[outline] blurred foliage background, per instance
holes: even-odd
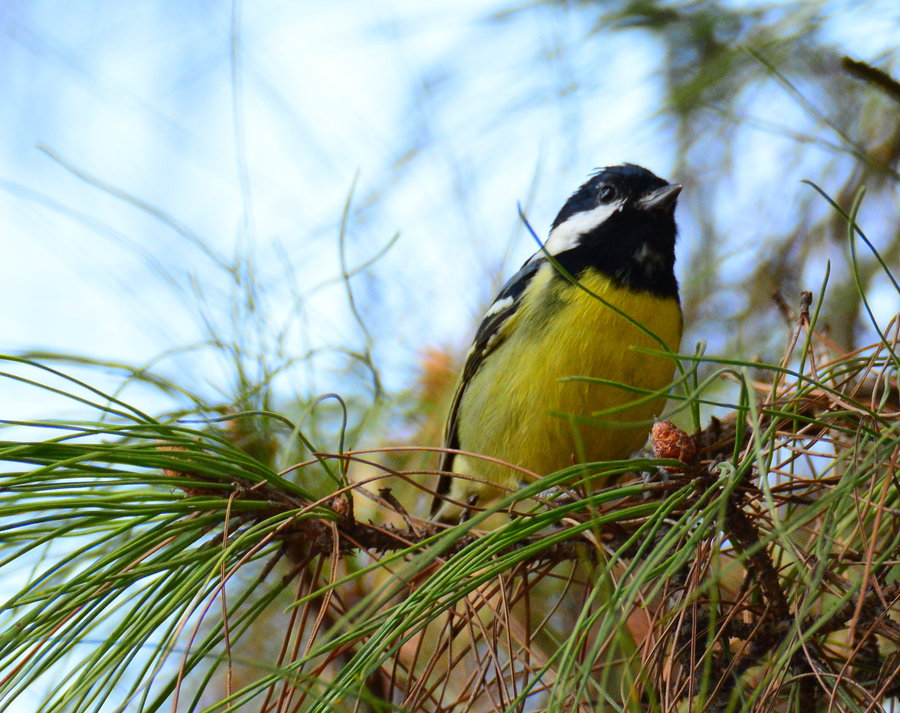
[[[774,357],[781,336],[775,291],[792,305],[800,289],[821,289],[826,261],[832,264],[824,317],[836,340],[850,348],[870,337],[852,284],[843,222],[802,179],[815,180],[846,209],[864,185],[860,220],[889,265],[898,261],[896,209],[897,100],[888,90],[849,72],[840,62],[845,54],[890,73],[895,69],[898,13],[893,3],[536,2],[522,5],[481,1],[465,3],[344,3],[325,6],[204,3],[82,3],[77,10],[43,2],[13,4],[4,11],[4,119],[3,234],[8,248],[1,275],[20,306],[2,317],[11,348],[65,352],[155,368],[211,402],[233,403],[248,384],[276,383],[281,403],[334,391],[372,403],[415,382],[431,350],[446,351],[454,363],[496,288],[535,248],[515,215],[518,200],[541,236],[565,198],[597,166],[632,160],[687,185],[680,206],[679,274],[686,308],[686,349],[702,338],[713,352]],[[859,259],[864,288],[880,318],[897,310],[888,282],[865,252]]]

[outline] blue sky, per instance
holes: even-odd
[[[0,225],[5,257],[0,270],[7,308],[0,313],[5,352],[39,348],[140,365],[208,337],[197,308],[225,334],[233,333],[234,283],[226,267],[252,255],[254,277],[265,293],[264,320],[272,333],[284,331],[288,350],[296,354],[325,345],[361,346],[365,338],[350,311],[340,273],[338,238],[342,209],[354,184],[354,203],[346,233],[347,265],[362,265],[400,234],[388,254],[352,281],[389,385],[401,386],[411,378],[423,347],[462,347],[499,281],[536,248],[515,217],[520,200],[540,236],[568,194],[597,166],[631,160],[675,179],[674,127],[659,114],[663,46],[644,33],[618,33],[573,47],[591,16],[575,6],[503,16],[506,2],[253,3],[103,2],[34,2],[8,4],[1,19],[4,103],[0,107]],[[709,189],[723,236],[735,243],[729,268],[740,277],[757,258],[755,244],[783,222],[808,190],[798,183],[826,160],[812,151],[786,168],[784,139],[749,130],[736,136],[751,161],[734,172],[733,183]],[[864,37],[865,59],[877,59],[890,49],[898,18],[885,11],[891,4],[833,4],[838,11],[825,29],[835,42],[858,50]],[[229,366],[193,349],[154,362],[210,395],[227,389]],[[327,392],[339,386],[340,361],[324,356],[315,377],[303,375],[304,387]],[[684,193],[679,271],[696,248],[689,204],[700,192],[690,185]],[[774,94],[757,103],[788,126],[801,112],[789,96]],[[727,294],[715,309],[729,311]]]
[[[303,294],[305,308],[291,339],[297,354],[319,343],[355,344],[360,338],[341,285],[315,288],[339,274],[337,247],[341,211],[355,181],[359,209],[348,224],[347,263],[366,262],[400,232],[399,240],[382,261],[355,280],[367,296],[361,311],[391,337],[379,340],[392,384],[403,384],[423,347],[462,344],[499,278],[536,248],[517,223],[516,202],[524,201],[541,235],[566,196],[601,162],[638,161],[665,175],[672,164],[671,152],[660,149],[661,122],[649,118],[656,95],[652,81],[639,81],[656,58],[650,42],[619,46],[605,83],[619,98],[615,113],[595,128],[531,102],[535,83],[551,97],[562,74],[587,71],[597,57],[583,56],[584,68],[548,65],[544,77],[520,78],[522,58],[560,41],[575,18],[550,16],[512,24],[483,20],[503,3],[431,3],[425,11],[403,3],[242,5],[234,15],[226,5],[162,3],[34,3],[14,7],[3,16],[4,94],[13,98],[0,111],[3,128],[0,227],[7,248],[0,278],[15,309],[4,311],[0,323],[8,351],[41,348],[142,365],[164,351],[204,339],[195,304],[201,291],[213,320],[227,321],[232,286],[197,241],[229,260],[252,245],[257,279],[271,292],[270,319],[273,325],[295,320],[293,295]],[[160,364],[221,386],[226,378],[195,352]],[[404,166],[397,156],[417,144],[423,148]],[[496,116],[507,106],[516,118],[497,126]],[[439,96],[440,84],[452,84],[452,104]]]

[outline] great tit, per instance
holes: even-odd
[[[465,362],[453,399],[445,429],[445,447],[504,461],[541,476],[573,465],[626,458],[645,443],[651,422],[663,409],[665,396],[649,399],[598,419],[591,415],[632,402],[649,392],[662,391],[674,376],[675,362],[671,358],[647,354],[633,347],[678,352],[682,331],[682,316],[674,271],[676,230],[674,212],[681,185],[669,183],[638,165],[627,164],[599,169],[569,198],[553,222],[547,241],[500,290],[484,317]],[[459,521],[470,505],[486,506],[522,484],[522,472],[484,459],[447,452],[440,457],[440,471],[470,476],[474,479],[441,475],[431,515],[442,522]]]

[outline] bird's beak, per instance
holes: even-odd
[[[668,184],[645,195],[638,203],[639,207],[646,210],[659,211],[673,210],[677,198],[683,187],[681,184]]]

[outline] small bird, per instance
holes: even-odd
[[[666,399],[661,396],[592,421],[593,413],[633,402],[649,391],[663,390],[674,376],[675,362],[670,358],[642,353],[633,346],[678,352],[682,331],[682,316],[674,268],[676,231],[674,212],[681,185],[669,183],[638,165],[626,164],[599,169],[569,198],[553,222],[545,247],[534,254],[500,291],[483,318],[457,384],[445,429],[445,447],[505,461],[542,476],[575,464],[626,458],[645,443],[652,419],[660,414]],[[440,459],[441,471],[471,476],[475,479],[441,475],[431,516],[448,524],[464,518],[465,506],[486,506],[522,484],[522,472],[481,458],[445,452]],[[610,304],[647,329],[655,339],[610,308]],[[591,380],[621,383],[624,388]]]

